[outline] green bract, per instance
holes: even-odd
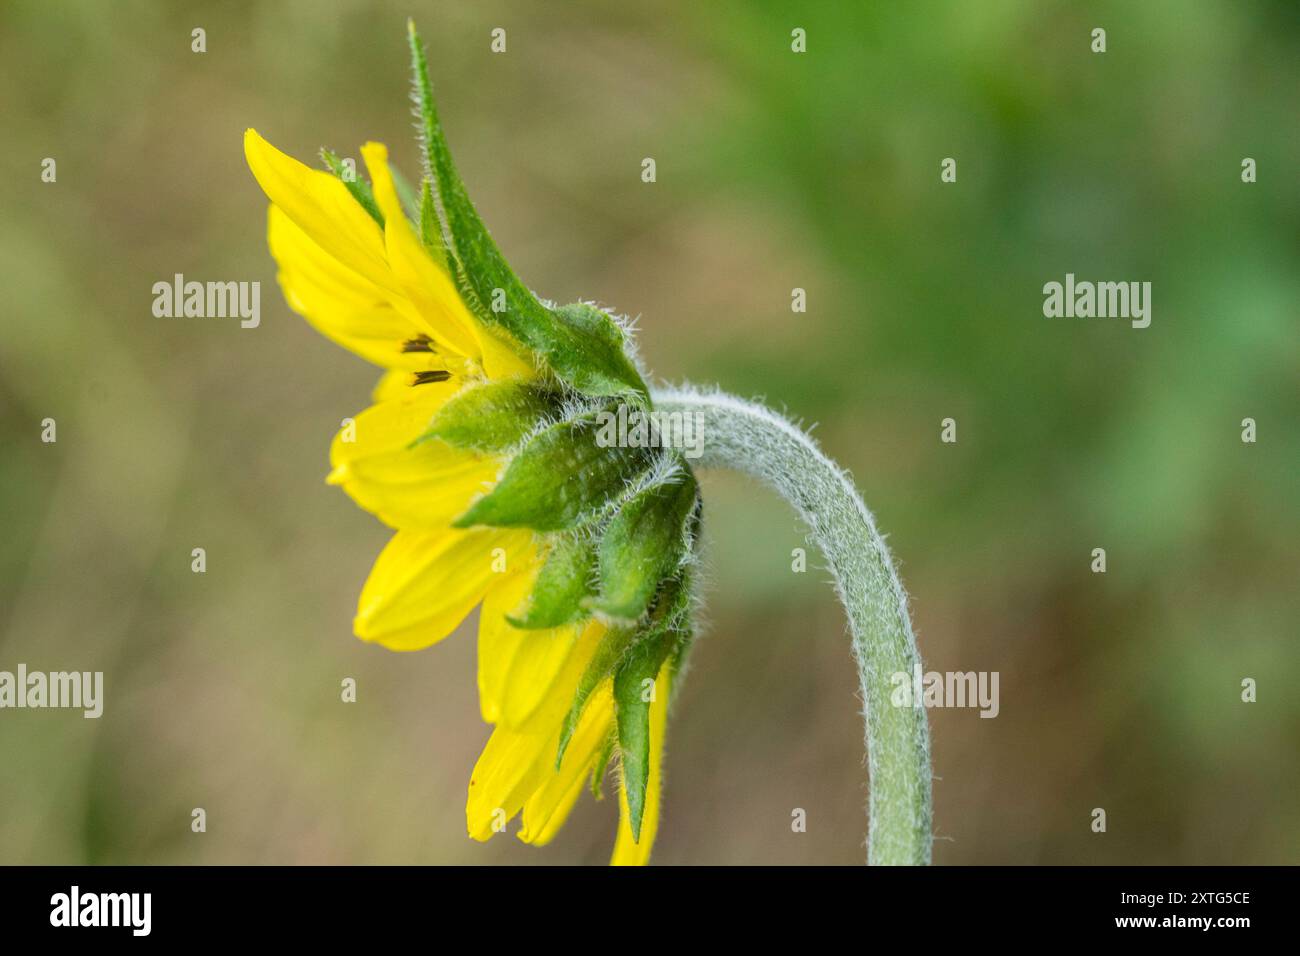
[[[657,693],[656,679],[665,661],[672,660],[674,671],[679,667],[693,636],[691,620],[692,583],[688,568],[683,573],[664,582],[646,619],[636,626],[611,628],[581,678],[562,730],[557,757],[558,768],[591,694],[604,678],[612,678],[618,733],[618,744],[623,764],[624,784],[633,831],[638,837],[648,782],[649,750],[649,708]]]
[[[649,737],[650,705],[660,691],[655,682],[662,666],[671,657],[680,657],[691,634],[689,627],[689,579],[668,585],[661,597],[664,606],[663,615],[654,615],[652,626],[645,628],[613,668],[613,685],[618,739],[623,769],[623,780],[633,834],[639,840],[649,769]]]
[[[425,56],[413,28],[410,38],[427,162],[460,268],[457,272],[469,290],[466,300],[486,323],[501,325],[517,339],[543,357],[559,379],[581,393],[596,396],[623,396],[641,405],[648,402],[648,388],[625,350],[625,333],[606,313],[581,303],[555,308],[543,304],[518,278],[504,258],[470,200],[450,154],[431,93]]]
[[[520,441],[538,422],[555,410],[555,397],[537,386],[510,381],[480,385],[462,391],[449,400],[438,412],[420,441],[435,437],[457,446],[485,452],[498,452],[506,450]]]
[[[599,555],[600,595],[589,604],[612,618],[635,620],[645,611],[662,580],[674,571],[689,547],[688,523],[698,501],[697,485],[690,473],[685,471],[666,480],[650,485],[629,499],[610,522],[601,542]]]
[[[629,482],[650,468],[653,462],[652,452],[644,448],[601,447],[592,417],[584,417],[547,426],[527,441],[511,461],[496,487],[453,524],[461,528],[477,525],[500,527],[525,527],[540,531],[560,531],[597,518],[614,502]]]
[[[583,532],[564,535],[556,535],[537,579],[525,610],[517,616],[508,616],[507,620],[514,626],[523,629],[544,629],[562,626],[586,616],[585,600],[593,593],[596,571],[596,552],[594,540]]]

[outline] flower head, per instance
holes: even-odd
[[[421,650],[445,638],[480,605],[478,685],[483,719],[496,726],[470,778],[467,812],[469,835],[486,840],[522,812],[521,840],[539,845],[551,840],[586,786],[599,793],[606,769],[617,757],[621,814],[614,863],[644,863],[657,830],[661,757],[670,692],[691,641],[692,569],[700,512],[698,489],[687,461],[671,448],[605,441],[598,423],[620,405],[648,410],[649,392],[632,356],[629,331],[612,316],[586,303],[556,307],[536,297],[516,278],[477,215],[452,162],[433,103],[422,49],[412,27],[411,42],[427,166],[418,197],[392,172],[384,145],[369,142],[360,150],[369,179],[359,179],[332,153],[322,152],[329,171],[313,170],[279,151],[251,129],[245,135],[246,160],[269,199],[268,239],[286,301],[323,335],[384,369],[369,408],[344,423],[332,445],[330,481],[395,530],[361,591],[354,627],[357,636],[395,650]]]

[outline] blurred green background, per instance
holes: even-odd
[[[604,863],[613,841],[616,803],[584,801],[554,845],[541,851],[504,836],[482,846],[464,837],[464,788],[488,730],[477,717],[472,626],[425,653],[394,655],[350,636],[356,595],[387,530],[322,481],[338,421],[364,407],[377,372],[312,332],[280,299],[264,237],[265,201],[242,160],[247,125],[308,163],[322,144],[348,154],[373,137],[416,173],[403,21],[412,14],[424,32],[449,136],[475,200],[522,277],[551,299],[593,298],[640,318],[640,348],[658,377],[716,383],[816,422],[825,450],[851,469],[899,559],[928,668],[1001,672],[1001,715],[933,711],[937,863],[1276,863],[1300,861],[1297,328],[1300,293],[1300,6],[1292,2],[966,2],[171,3],[7,1],[0,10],[3,217],[0,221],[0,668],[104,670],[108,701],[98,722],[67,711],[0,711],[0,863]],[[858,863],[864,859],[866,785],[856,677],[840,611],[822,572],[791,573],[791,548],[806,546],[795,517],[776,497],[740,478],[706,478],[710,632],[700,641],[670,729],[660,863]],[[262,324],[154,318],[151,285],[180,271],[189,279],[262,281]],[[1043,318],[1041,288],[1064,277],[1153,282],[1153,324]],[[958,183],[939,182],[941,158],[958,159]],[[958,444],[939,443],[942,418],[958,420]],[[1089,573],[1092,548],[1107,548],[1108,573]],[[359,702],[340,703],[340,680],[357,678]],[[207,574],[190,573],[191,548],[207,549]],[[1258,703],[1240,702],[1241,678],[1258,680]],[[1091,54],[1089,32],[1105,27],[1109,52]],[[1108,833],[1090,832],[1092,807],[1108,810]],[[807,289],[808,313],[791,313],[791,288]],[[190,832],[191,808],[206,808],[208,833]],[[493,27],[507,29],[507,53],[488,51]],[[57,158],[57,183],[40,182],[42,158]],[[808,53],[790,52],[792,28],[807,30]],[[39,441],[44,417],[57,419],[57,444]],[[644,156],[657,159],[658,182],[640,182]],[[1245,156],[1258,161],[1258,183],[1240,182]],[[1258,444],[1240,442],[1246,416],[1258,421]],[[191,29],[207,30],[207,53],[191,53]],[[792,809],[807,811],[807,833],[791,832]]]

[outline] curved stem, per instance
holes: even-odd
[[[797,426],[766,408],[720,392],[667,390],[653,394],[656,412],[701,414],[702,455],[695,463],[704,467],[726,467],[747,473],[768,483],[797,509],[829,563],[840,599],[847,612],[864,700],[870,784],[868,862],[872,864],[927,864],[931,854],[931,775],[928,724],[923,706],[892,706],[890,696],[898,674],[904,674],[909,688],[920,663],[907,607],[907,599],[882,536],[848,475],[820,451],[814,441]]]

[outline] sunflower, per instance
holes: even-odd
[[[422,50],[412,29],[411,40],[427,163],[418,197],[390,168],[386,146],[371,142],[360,149],[368,182],[328,151],[322,153],[329,171],[310,169],[248,129],[244,143],[248,165],[269,200],[268,241],[284,297],[318,332],[384,370],[367,409],[343,422],[330,450],[329,480],[395,531],[362,588],[353,627],[357,636],[399,652],[425,649],[445,638],[478,607],[478,687],[482,718],[495,727],[470,777],[466,814],[469,835],[484,841],[522,814],[518,838],[538,846],[552,840],[585,788],[599,796],[608,766],[617,764],[620,820],[612,863],[646,863],[658,828],[662,752],[671,690],[691,641],[692,571],[700,510],[697,484],[680,452],[656,447],[619,447],[600,441],[596,421],[619,406],[648,409],[650,396],[632,355],[629,331],[611,315],[584,302],[557,307],[537,298],[515,278],[475,212],[455,171],[431,98]]]

